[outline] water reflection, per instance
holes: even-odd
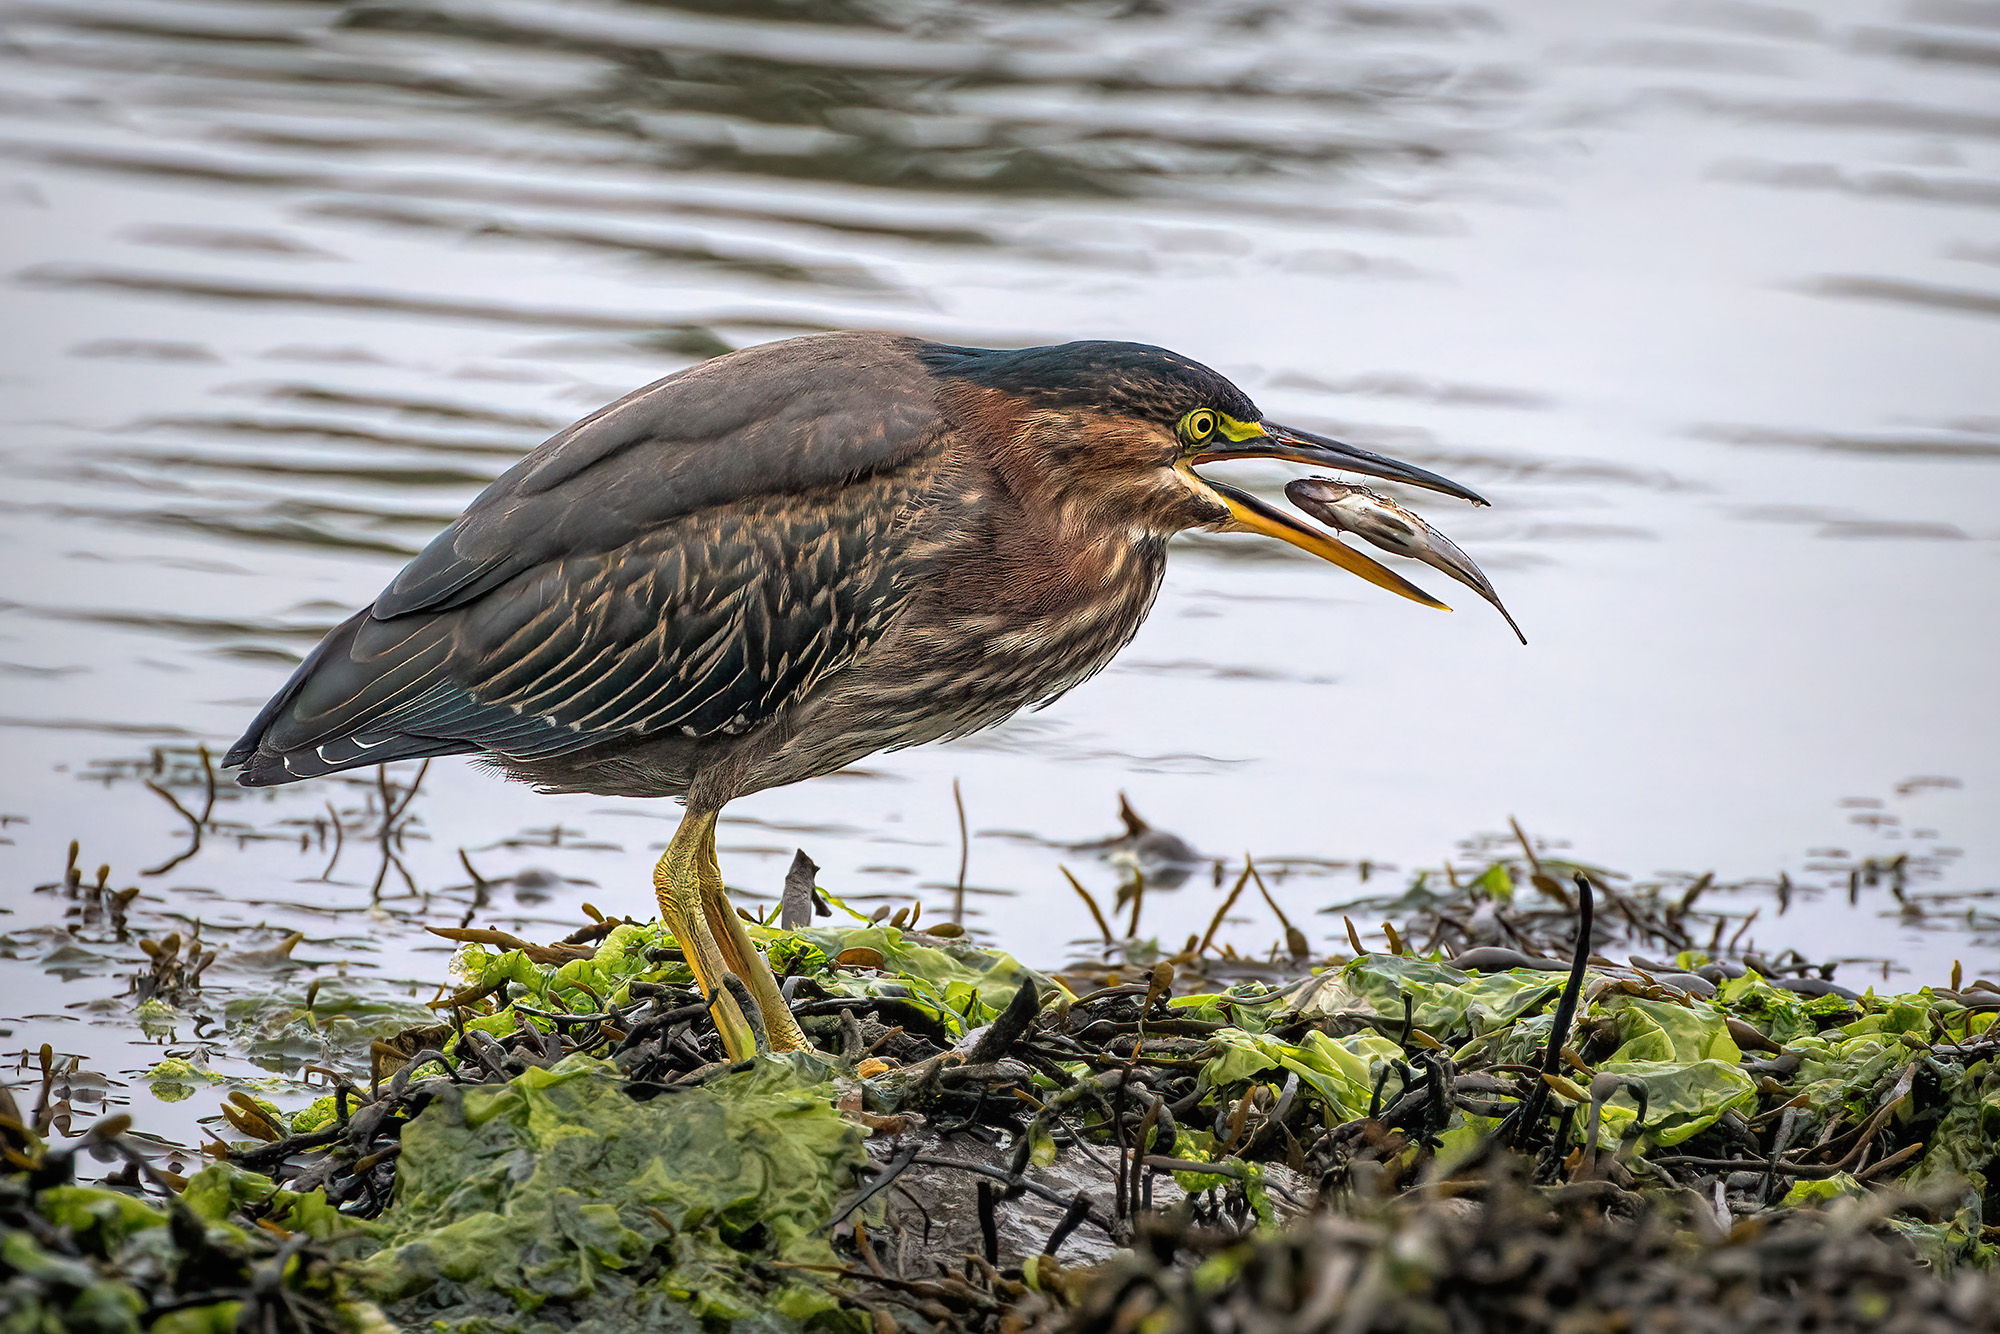
[[[0,451],[0,864],[6,872],[0,1044],[110,1051],[120,1079],[209,1037],[130,1037],[130,1005],[101,974],[139,969],[137,946],[28,891],[59,874],[73,836],[160,922],[219,950],[218,983],[298,930],[300,969],[396,1011],[429,995],[447,948],[416,928],[481,911],[523,934],[573,924],[584,894],[606,912],[638,912],[670,811],[511,790],[457,762],[435,765],[389,860],[379,857],[384,794],[371,775],[255,796],[223,789],[199,856],[144,878],[187,847],[189,822],[138,780],[144,743],[226,744],[299,656],[526,447],[628,388],[729,348],[812,329],[886,326],[977,345],[1106,335],[1156,341],[1219,365],[1277,415],[1463,478],[1499,503],[1449,523],[1531,633],[1529,651],[1477,617],[1426,615],[1263,543],[1188,538],[1148,629],[1103,680],[1005,729],[745,803],[725,830],[725,869],[747,898],[774,894],[799,843],[858,901],[948,903],[960,858],[953,778],[969,810],[972,925],[1023,952],[1096,932],[1059,867],[1113,903],[1122,866],[1075,849],[1111,834],[1120,790],[1159,827],[1217,858],[1254,850],[1288,912],[1318,938],[1341,931],[1319,908],[1477,851],[1455,841],[1514,812],[1612,864],[1794,878],[1781,944],[1937,967],[1993,945],[1991,796],[2000,785],[2000,710],[1987,679],[2000,636],[2000,383],[1992,376],[2000,125],[1995,6],[1966,0],[1852,0],[1806,8],[1680,0],[1644,13],[1584,4],[908,4],[885,0],[652,3],[0,0],[0,253],[6,264]],[[293,1048],[303,975],[246,969],[230,985],[271,992],[231,1070]],[[1207,928],[1216,891],[1199,872],[1144,907],[1164,935]],[[1918,913],[1845,903],[1847,880],[1902,856]],[[1854,792],[1887,792],[1839,855],[1807,856]],[[153,776],[184,805],[204,799],[190,748]],[[1275,497],[1286,474],[1249,466],[1241,484]],[[1913,772],[1962,781],[1890,792]]]

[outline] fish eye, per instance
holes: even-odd
[[[1213,437],[1219,426],[1218,416],[1213,410],[1206,408],[1196,408],[1184,415],[1179,424],[1179,431],[1183,439],[1192,444],[1200,444]]]

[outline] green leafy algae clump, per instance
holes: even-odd
[[[1533,1061],[1547,1043],[1553,1016],[1545,1010],[1560,990],[1560,979],[1536,970],[1470,974],[1438,960],[1414,956],[1366,955],[1316,977],[1287,1006],[1257,1009],[1231,1004],[1228,995],[1190,996],[1174,1002],[1180,1013],[1235,1021],[1211,1037],[1213,1054],[1204,1069],[1205,1083],[1226,1093],[1260,1070],[1296,1074],[1323,1106],[1328,1126],[1366,1115],[1370,1105],[1391,1102],[1405,1089],[1399,1067],[1408,1053],[1383,1033],[1408,1030],[1433,1047],[1446,1047],[1459,1065]],[[1743,1054],[1728,1032],[1725,1006],[1683,997],[1678,1003],[1610,992],[1584,1009],[1584,1023],[1599,1023],[1613,1038],[1614,1048],[1594,1069],[1625,1079],[1625,1102],[1602,1108],[1600,1144],[1616,1149],[1638,1120],[1630,1090],[1643,1086],[1650,1110],[1638,1143],[1647,1148],[1677,1145],[1711,1127],[1728,1111],[1752,1113],[1757,1103],[1757,1086],[1739,1067]],[[1293,1025],[1299,1017],[1354,1031],[1335,1038],[1309,1028],[1290,1042],[1254,1028]]]
[[[1027,977],[1041,977],[1006,953],[872,923],[854,914],[855,926],[785,930],[747,923],[750,938],[767,951],[773,967],[785,976],[803,972],[822,985],[827,994],[850,997],[877,996],[899,1002],[932,1021],[937,1030],[955,1035],[992,1020]],[[634,985],[693,985],[693,976],[672,936],[656,923],[622,923],[607,933],[591,954],[552,967],[534,962],[523,951],[470,942],[459,949],[452,966],[472,994],[513,987],[512,1000],[527,1002],[537,1010],[603,1002],[617,1008],[632,1002]],[[519,1013],[509,1003],[488,1014],[467,1018],[465,1025],[501,1038],[517,1029]],[[857,954],[873,959],[865,968],[838,963]],[[536,1017],[537,1027],[547,1029],[547,1020]]]
[[[183,1058],[171,1057],[161,1061],[149,1070],[145,1076],[155,1097],[165,1102],[179,1102],[191,1096],[199,1084],[215,1081],[218,1077]]]
[[[764,1059],[696,1088],[667,1088],[640,1102],[612,1064],[578,1054],[500,1085],[448,1091],[403,1131],[395,1203],[377,1220],[384,1247],[352,1270],[357,1284],[400,1324],[459,1331],[698,1331],[720,1319],[743,1331],[789,1331],[851,1322],[801,1266],[831,1265],[836,1257],[818,1232],[863,1159],[858,1136],[832,1108],[823,1070],[813,1060]]]
[[[7,1334],[214,1334],[271,1327],[317,1334],[387,1334],[378,1311],[344,1292],[330,1259],[329,1239],[353,1238],[363,1225],[336,1216],[321,1197],[274,1190],[270,1179],[217,1163],[193,1177],[179,1196],[165,1204],[105,1187],[66,1182],[37,1188],[27,1170],[0,1176],[0,1330]],[[303,1235],[282,1246],[276,1232],[244,1225],[240,1209],[253,1202]],[[36,1173],[60,1177],[69,1175],[69,1155],[43,1155]]]

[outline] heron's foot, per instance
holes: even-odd
[[[724,974],[723,985],[735,998],[753,1031],[759,1054],[774,1052],[812,1057],[830,1070],[841,1066],[841,1057],[814,1046],[803,1034],[787,1006],[778,1010],[786,1026],[795,1036],[791,1046],[779,1046],[772,1043],[767,1022],[767,1012],[755,999],[747,982],[733,972]],[[785,1006],[780,993],[779,1006]]]
[[[740,1060],[763,1051],[813,1051],[792,1014],[772,971],[727,897],[717,866],[714,844],[716,813],[691,811],[684,818],[655,870],[655,886],[663,918],[679,943],[709,1004],[729,1059]]]
[[[745,923],[727,897],[714,853],[713,820],[710,816],[705,858],[698,869],[701,900],[711,929],[726,960],[751,997],[772,1051],[783,1052],[813,1050],[793,1015],[765,955],[750,938]]]
[[[701,843],[712,849],[714,814],[703,817],[691,813],[682,822],[655,869],[654,882],[662,919],[677,940],[707,1001],[729,1060],[742,1060],[769,1048],[769,1043],[749,1021],[744,1011],[757,1009],[753,993],[734,975],[703,909],[699,869]]]

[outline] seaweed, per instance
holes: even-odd
[[[1601,1182],[1534,1189],[1523,1160],[1502,1155],[1458,1193],[1417,1192],[1368,1210],[1321,1213],[1281,1232],[1227,1240],[1193,1226],[1184,1214],[1151,1223],[1140,1244],[1075,1290],[1074,1303],[1044,1299],[1017,1313],[1025,1326],[1051,1334],[1106,1334],[1142,1328],[1154,1334],[1287,1334],[1291,1331],[1453,1331],[1646,1330],[1756,1334],[1811,1330],[1827,1334],[1948,1334],[2000,1326],[2000,1288],[1981,1276],[1946,1277],[1922,1263],[1915,1247],[1879,1236],[1884,1219],[1913,1200],[1895,1196],[1844,1200],[1824,1211],[1788,1211],[1759,1227],[1722,1232],[1692,1201],[1615,1199]]]
[[[319,1197],[278,1191],[269,1180],[218,1162],[183,1182],[149,1168],[142,1150],[126,1138],[130,1118],[118,1115],[95,1124],[72,1147],[51,1150],[20,1118],[10,1096],[0,1089],[0,1132],[11,1171],[0,1175],[0,1328],[11,1334],[74,1331],[78,1334],[196,1334],[203,1331],[286,1331],[290,1334],[345,1334],[385,1328],[378,1311],[349,1295],[327,1241],[349,1229]],[[75,1179],[78,1155],[125,1159],[133,1185],[81,1184]],[[238,1210],[243,1201],[256,1199],[263,1221],[253,1226]],[[163,1198],[148,1198],[133,1187],[143,1177]]]
[[[146,1211],[145,1232],[204,1198],[231,1257],[148,1268],[45,1191],[54,1073],[31,1115],[8,1114],[11,1214],[42,1249],[0,1276],[69,1310],[89,1286],[48,1287],[39,1255],[89,1259],[154,1308],[260,1301],[256,1317],[273,1330],[373,1319],[440,1330],[703,1328],[1000,1331],[1276,1327],[1529,1329],[1555,1308],[1659,1313],[1667,1328],[1825,1328],[1887,1310],[1914,1330],[1990,1319],[2000,1121],[2000,986],[1983,981],[1890,994],[1847,989],[1804,960],[1679,948],[1670,959],[1612,962],[1597,934],[1662,943],[1720,937],[1694,885],[1672,895],[1607,889],[1608,877],[1539,858],[1433,891],[1414,886],[1386,949],[1301,961],[1293,935],[1258,961],[1199,936],[1172,954],[1137,935],[1142,895],[1131,895],[1126,938],[1050,976],[908,912],[816,926],[751,925],[816,1053],[728,1062],[679,947],[656,925],[598,916],[560,941],[537,943],[485,928],[436,928],[460,947],[430,1019],[373,1044],[368,1076],[320,1067],[330,1092],[290,1117],[238,1090],[222,1108],[238,1138],[188,1183],[135,1164],[92,1209]],[[788,921],[812,920],[809,868]],[[116,1127],[87,1142],[92,1152],[120,1152]],[[1229,899],[1264,882],[1247,863]]]

